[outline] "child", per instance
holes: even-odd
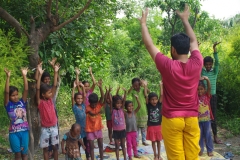
[[[205,76],[204,76],[200,79],[208,81],[207,82],[207,91],[206,93],[206,88],[204,83],[202,82],[204,81],[200,81],[198,87],[199,108],[199,123],[200,131],[201,131],[199,144],[201,148],[201,150],[199,154],[200,156],[203,154],[204,148],[204,143],[206,144],[207,152],[208,156],[213,156],[213,143],[211,135],[211,121],[209,120],[213,119],[213,118],[210,107],[211,89],[210,80]]]
[[[127,149],[127,153],[128,153],[129,160],[132,160],[132,151],[133,149],[134,157],[137,158],[142,158],[138,155],[137,150],[137,127],[136,118],[136,114],[139,110],[141,106],[137,95],[135,95],[136,99],[138,103],[138,107],[134,110],[133,104],[132,101],[128,101],[128,99],[125,103],[125,110],[126,108],[127,112],[125,112],[126,130]]]
[[[112,117],[110,106],[110,94],[108,94],[108,91],[106,86],[105,101],[106,102],[104,106],[105,110],[106,121],[108,130],[108,135],[110,142],[109,144],[112,145],[114,145],[114,142],[112,140],[112,119],[111,115]]]
[[[69,132],[65,133],[65,135],[63,137],[61,144],[62,149],[62,153],[65,154],[65,160],[81,160],[81,156],[79,147],[78,143],[80,143],[82,146],[84,150],[85,148],[85,147],[82,141],[81,136],[81,128],[79,124],[75,123],[76,124],[73,124]],[[64,148],[65,143],[66,141],[66,145]]]
[[[78,79],[80,72],[80,70],[79,69],[75,69],[76,73],[76,80],[73,85],[72,94],[72,109],[75,116],[76,122],[78,124],[81,126],[81,137],[83,140],[85,147],[87,147],[85,151],[86,157],[87,160],[90,157],[89,152],[89,146],[87,140],[85,129],[86,125],[86,115],[85,110],[86,112],[86,107],[84,103],[86,97],[85,96],[85,91],[84,86],[81,82],[80,85],[82,88],[83,94],[80,93],[79,81]],[[78,93],[74,93],[74,92],[77,86],[79,92]],[[79,146],[80,148],[80,143]]]
[[[26,160],[28,159],[27,155],[28,151],[29,133],[29,125],[27,121],[26,114],[26,107],[28,91],[28,84],[26,74],[27,76],[28,68],[22,68],[21,70],[24,82],[24,90],[22,96],[22,97],[19,101],[18,92],[18,88],[14,86],[9,86],[10,76],[10,72],[9,70],[5,68],[4,70],[6,74],[7,78],[6,79],[5,89],[4,100],[4,105],[7,112],[10,120],[9,135],[9,139],[10,145],[12,150],[15,155],[15,159],[17,160],[22,159],[22,160]]]
[[[110,100],[111,101],[110,104],[112,116],[113,135],[113,136],[115,143],[116,156],[117,160],[119,160],[119,143],[121,144],[122,152],[123,152],[124,160],[126,160],[126,151],[125,147],[126,129],[125,120],[123,108],[125,103],[126,97],[126,91],[123,87],[124,93],[124,98],[118,95],[113,96]],[[112,89],[109,89],[109,95],[111,90]]]
[[[162,87],[162,83],[160,80],[160,93],[159,100],[157,94],[153,92],[149,93],[148,97],[146,90],[148,89],[145,89],[145,94],[147,98],[146,99],[147,109],[148,115],[148,119],[147,126],[148,124],[147,133],[147,140],[149,140],[152,142],[152,146],[154,154],[154,160],[162,160],[162,158],[160,154],[161,143],[159,142],[162,140],[161,127],[161,123],[162,119],[161,110],[162,94],[163,92]],[[156,149],[156,143],[157,145],[157,152]],[[146,86],[145,84],[145,88],[146,88]]]
[[[41,120],[41,128],[40,143],[40,147],[44,149],[43,150],[44,159],[47,160],[49,159],[48,153],[49,141],[50,137],[51,139],[51,144],[53,148],[53,150],[54,160],[58,160],[58,152],[59,136],[57,123],[57,119],[56,112],[54,107],[53,98],[56,94],[58,70],[59,70],[60,66],[59,64],[56,64],[54,68],[54,81],[53,86],[51,86],[47,84],[41,84],[41,87],[40,84],[41,78],[44,70],[42,68],[42,64],[39,64],[38,67],[39,75],[36,88],[37,90],[36,95],[36,99],[38,106],[39,111]]]
[[[213,52],[214,60],[215,60],[214,67],[212,67],[213,65],[213,58],[210,56],[205,57],[204,60],[204,68],[202,68],[201,76],[206,76],[209,78],[211,86],[211,97],[210,104],[211,108],[214,118],[211,122],[212,131],[214,136],[214,142],[218,144],[222,144],[222,142],[217,136],[217,129],[216,118],[217,102],[216,87],[216,83],[219,70],[219,63],[218,54],[216,48],[217,45],[221,43],[222,42],[215,42],[213,46],[214,54]],[[207,85],[206,82],[205,85]]]
[[[101,114],[100,114],[103,104],[104,94],[102,88],[102,80],[99,80],[98,83],[101,95],[100,100],[98,100],[98,95],[95,93],[91,93],[89,96],[89,103],[90,103],[86,108],[86,126],[85,130],[87,134],[87,139],[90,145],[90,150],[91,160],[94,160],[94,140],[97,139],[98,143],[100,158],[102,160],[103,158],[103,144],[102,127],[103,129]]]
[[[94,77],[92,72],[92,68],[90,66],[89,71],[90,75],[92,79],[93,84],[92,85],[90,89],[90,83],[88,81],[84,81],[82,82],[84,86],[86,94],[86,98],[84,103],[85,103],[87,107],[89,104],[89,99],[88,99],[90,94],[93,93],[94,89],[95,89],[96,81]]]
[[[139,99],[141,106],[145,106],[146,102],[145,99],[144,90],[145,89],[141,88],[141,82],[139,78],[133,78],[132,81],[132,87],[129,89],[128,94],[131,95],[133,103],[135,109],[137,108],[138,104],[135,98],[135,94],[136,95],[140,98]],[[142,144],[146,146],[147,145],[149,145],[146,142],[146,128],[147,116],[147,112],[146,107],[141,107],[137,114],[136,113],[137,118],[137,122],[138,132],[141,131],[142,139]],[[139,132],[137,135],[137,141],[139,141]]]

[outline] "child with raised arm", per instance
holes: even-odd
[[[199,117],[199,123],[200,131],[201,131],[199,144],[201,148],[201,150],[199,154],[200,156],[203,154],[204,148],[204,143],[206,144],[207,152],[208,156],[213,156],[213,143],[211,135],[211,119],[213,119],[214,118],[212,114],[210,106],[211,92],[211,86],[209,78],[205,76],[203,76],[199,82],[198,89],[199,107],[199,114],[198,119]],[[206,87],[203,81],[206,80],[207,82],[207,89],[206,91]]]
[[[28,91],[28,84],[26,74],[27,76],[28,68],[22,68],[21,70],[24,82],[24,90],[22,96],[22,97],[19,101],[18,92],[18,88],[14,86],[9,86],[10,76],[11,72],[7,69],[5,68],[4,70],[7,76],[6,80],[4,98],[4,105],[10,120],[9,133],[9,139],[10,145],[12,150],[15,155],[15,160],[27,160],[29,137],[29,125],[27,121],[26,112],[26,107]]]
[[[78,143],[80,143],[81,144],[83,149],[86,149],[82,141],[81,136],[81,126],[79,124],[75,123],[76,124],[73,124],[69,132],[65,133],[62,140],[61,145],[62,149],[62,153],[65,154],[65,160],[81,160],[81,156],[79,147]],[[66,141],[66,145],[65,147],[65,143]]]
[[[92,85],[90,88],[90,83],[87,81],[82,81],[83,84],[85,88],[86,98],[84,102],[86,105],[87,106],[90,104],[89,99],[89,95],[94,92],[95,87],[96,85],[96,81],[92,72],[92,68],[90,66],[89,71],[92,81]]]
[[[135,97],[135,95],[137,95],[139,99],[141,106],[147,105],[146,104],[146,102],[144,92],[144,88],[142,87],[141,86],[144,81],[142,81],[138,78],[133,78],[132,81],[132,85],[128,92],[128,95],[130,95],[132,99],[133,103],[134,109],[136,109],[138,105],[138,103]],[[137,114],[136,113],[136,118],[138,130],[137,138],[137,142],[139,142],[139,131],[141,132],[142,138],[142,144],[146,146],[147,145],[148,145],[146,141],[146,135],[147,117],[147,112],[146,107],[141,107]]]
[[[119,144],[121,144],[122,152],[123,152],[124,160],[126,160],[126,150],[125,145],[126,131],[126,127],[125,120],[124,111],[123,111],[126,98],[126,92],[127,92],[123,87],[124,92],[124,96],[122,99],[122,96],[116,95],[111,98],[110,99],[110,104],[112,116],[113,135],[113,137],[115,142],[115,146],[116,156],[117,160],[119,160]],[[112,89],[109,89],[109,95],[111,90]]]
[[[81,82],[79,85],[79,78],[80,70],[76,68],[75,70],[76,72],[76,80],[73,84],[72,95],[72,109],[75,116],[76,122],[78,124],[81,126],[81,137],[83,140],[84,144],[86,148],[85,150],[86,158],[86,159],[90,158],[90,153],[89,155],[90,150],[85,129],[86,125],[86,115],[85,110],[86,112],[86,107],[84,103],[85,99],[86,99],[84,86]],[[78,88],[78,92],[76,93],[75,94],[75,89]],[[80,92],[80,86],[82,89],[82,95]],[[79,148],[81,144],[79,142]]]
[[[163,90],[162,121],[161,125],[167,157],[170,160],[176,159],[179,160],[187,159],[192,160],[198,160],[200,149],[199,145],[200,131],[198,123],[198,108],[199,106],[197,90],[198,86],[199,78],[203,64],[203,59],[198,47],[197,39],[193,30],[188,20],[190,13],[188,5],[186,5],[183,13],[178,10],[176,12],[180,18],[187,34],[181,33],[171,36],[171,59],[160,52],[158,48],[154,44],[148,30],[146,21],[148,13],[148,9],[147,8],[140,19],[142,38],[146,48],[151,56],[156,65],[157,68],[161,74],[164,87]],[[188,55],[190,50],[191,56]]]
[[[85,130],[87,134],[87,139],[90,145],[90,150],[91,160],[94,160],[94,140],[97,139],[99,149],[100,159],[103,160],[103,142],[102,127],[103,129],[101,114],[101,109],[103,105],[104,95],[102,87],[102,80],[99,80],[98,82],[98,86],[100,90],[101,95],[100,99],[98,99],[98,95],[95,93],[91,93],[89,96],[89,103],[90,103],[86,108],[86,126]]]
[[[138,155],[137,146],[137,130],[136,115],[139,110],[141,107],[141,105],[137,95],[135,95],[135,97],[137,101],[138,105],[136,109],[134,109],[133,102],[128,100],[126,100],[125,105],[126,112],[125,112],[126,130],[126,135],[127,147],[127,151],[129,159],[130,160],[132,160],[132,151],[133,149],[134,158],[142,158]]]
[[[158,96],[156,93],[152,92],[147,95],[147,89],[145,89],[146,102],[148,115],[148,119],[147,126],[148,124],[147,133],[147,140],[149,140],[152,142],[152,146],[154,154],[154,160],[162,160],[161,153],[160,155],[161,143],[162,138],[161,127],[162,116],[161,114],[162,96],[163,92],[162,87],[163,86],[161,80],[160,83],[160,90],[159,99]],[[156,148],[156,144],[157,146],[157,151]],[[146,85],[145,86],[146,88]]]
[[[218,55],[217,51],[216,46],[222,42],[215,42],[213,45],[213,54],[215,62],[213,67],[213,58],[210,56],[206,56],[204,59],[204,66],[202,69],[201,76],[206,76],[209,78],[211,86],[211,98],[210,102],[211,108],[214,118],[215,119],[211,121],[211,125],[214,138],[214,142],[218,144],[221,144],[222,142],[219,138],[218,140],[217,131],[216,115],[217,109],[217,102],[216,87],[216,83],[219,70],[219,62]],[[207,83],[204,82],[206,86]]]
[[[60,66],[61,65],[57,64],[54,67],[54,81],[53,86],[51,86],[47,84],[41,84],[41,77],[44,71],[42,68],[42,64],[39,64],[38,67],[39,75],[37,83],[36,99],[38,106],[39,111],[41,120],[41,128],[40,143],[40,147],[43,148],[43,152],[44,160],[48,160],[49,158],[48,152],[49,142],[50,137],[51,139],[51,144],[53,148],[53,152],[54,160],[58,160],[58,152],[59,136],[57,123],[57,119],[56,112],[54,107],[53,98],[56,94],[58,70],[59,70]]]

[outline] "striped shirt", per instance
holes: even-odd
[[[216,83],[219,70],[219,61],[217,52],[215,52],[213,53],[215,62],[214,63],[214,67],[209,71],[208,71],[204,68],[202,68],[201,76],[207,76],[209,78],[211,86],[211,95],[215,95],[216,93]],[[205,81],[204,80],[205,86],[207,86],[207,82]]]

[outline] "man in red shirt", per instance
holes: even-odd
[[[178,11],[177,12],[183,24],[187,34],[182,33],[171,36],[171,52],[172,60],[164,55],[154,46],[146,24],[146,21],[148,10],[144,11],[140,20],[143,40],[146,47],[153,60],[155,61],[157,69],[159,70],[162,76],[163,85],[162,120],[162,131],[163,137],[168,159],[171,160],[197,160],[200,149],[199,145],[200,133],[198,122],[198,100],[197,89],[203,62],[203,58],[199,51],[197,39],[188,21],[189,16],[190,14],[188,6],[186,4],[185,9],[182,13]],[[190,49],[191,56],[187,57]]]

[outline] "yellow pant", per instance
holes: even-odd
[[[175,118],[167,118],[163,116],[162,119],[162,133],[165,147],[168,159],[169,160],[199,160],[199,156],[198,155],[200,151],[199,143],[200,137],[200,131],[198,121],[198,117],[191,117],[185,118],[181,117]]]

